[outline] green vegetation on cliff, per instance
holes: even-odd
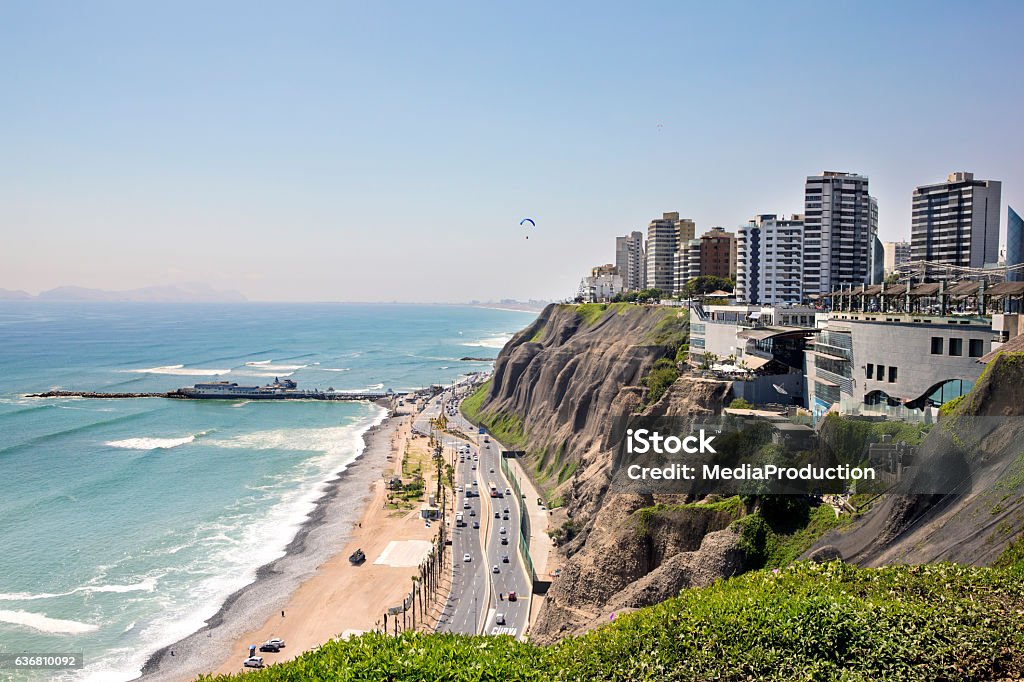
[[[575,682],[582,680],[678,681],[689,680],[965,680],[1014,678],[1024,675],[1024,586],[1013,571],[942,564],[861,569],[839,562],[822,565],[804,562],[784,569],[753,572],[700,589],[687,590],[662,604],[622,615],[594,631],[544,648],[505,637],[405,634],[397,637],[371,633],[345,641],[332,641],[291,661],[242,675],[200,678],[205,680],[259,682],[314,680],[413,682],[422,680],[465,681],[485,680]]]
[[[471,423],[484,425],[494,437],[505,446],[514,449],[522,447],[525,440],[525,433],[522,421],[518,416],[507,413],[490,414],[483,410],[483,405],[490,390],[491,379],[482,384],[470,395],[461,402],[460,407],[461,412]]]
[[[649,373],[643,378],[648,391],[645,398],[645,404],[653,404],[657,402],[677,379],[680,373],[674,361],[664,358],[655,362]]]

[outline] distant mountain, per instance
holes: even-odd
[[[0,300],[32,300],[67,302],[246,302],[246,297],[237,291],[229,290],[217,290],[203,284],[184,284],[186,285],[158,286],[128,290],[114,291],[73,286],[62,286],[42,292],[34,297],[22,291],[12,292],[0,289]]]
[[[0,300],[28,300],[33,298],[31,295],[24,291],[20,290],[14,290],[0,289]]]

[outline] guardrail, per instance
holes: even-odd
[[[500,463],[502,471],[511,484],[520,508],[520,520],[519,549],[531,581],[536,583],[537,577],[529,547],[531,532],[530,518],[518,480],[512,471],[508,463],[508,455],[510,451],[500,451]]]

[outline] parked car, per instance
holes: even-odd
[[[277,645],[270,642],[265,642],[259,646],[259,651],[261,652],[278,653],[280,650],[280,646]]]
[[[261,668],[265,667],[264,660],[262,657],[256,656],[252,656],[245,659],[243,663],[243,667],[250,668]]]

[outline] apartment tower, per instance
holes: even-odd
[[[997,264],[999,257],[1001,182],[989,180],[975,180],[973,174],[968,172],[955,172],[949,174],[946,182],[916,187],[912,196],[912,218],[911,261],[927,261],[936,267],[929,266],[927,274],[930,278],[957,278],[961,273],[941,267],[952,266],[958,268],[981,268],[988,264]]]
[[[764,304],[797,303],[802,300],[802,270],[804,221],[802,215],[793,214],[789,219],[780,218],[775,214],[759,214],[746,224],[738,228],[736,240],[737,245],[736,288],[737,301],[749,304]]]
[[[646,254],[646,287],[660,289],[666,296],[674,292],[677,255],[681,245],[694,238],[695,224],[691,219],[680,219],[678,212],[664,213],[661,219],[652,220],[648,227]]]
[[[878,202],[868,194],[868,178],[854,173],[826,171],[820,175],[807,177],[805,187],[803,278],[803,292],[805,296],[827,293],[840,287],[868,283],[872,280],[878,220]]]

